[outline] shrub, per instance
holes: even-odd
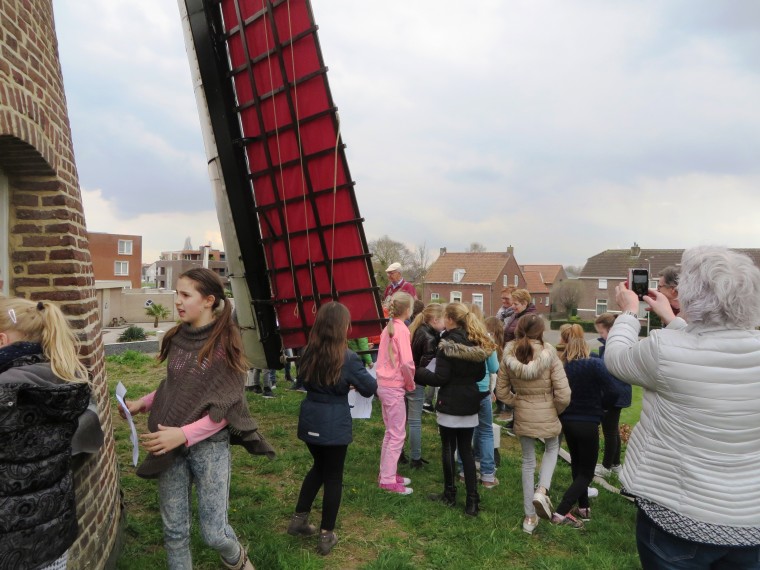
[[[122,332],[118,338],[118,342],[130,342],[137,341],[146,340],[146,334],[144,329],[135,325],[131,325]]]

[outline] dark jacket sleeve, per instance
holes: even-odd
[[[412,340],[412,354],[416,367],[421,368],[426,367],[435,356],[438,340],[439,339],[429,334],[423,328],[418,328]]]
[[[449,383],[451,378],[452,368],[451,360],[440,354],[436,358],[436,365],[435,372],[432,372],[426,368],[418,368],[415,373],[415,382],[423,385],[440,387]]]
[[[355,353],[350,353],[348,361],[345,365],[347,368],[347,379],[350,384],[355,387],[362,396],[367,397],[374,395],[376,393],[377,385],[376,381],[368,372],[359,358]]]
[[[620,381],[610,374],[606,367],[601,359],[593,359],[592,361],[596,364],[599,383],[602,391],[602,397],[601,402],[603,409],[607,410],[616,406],[616,403],[621,394],[619,386]]]

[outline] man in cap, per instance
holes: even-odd
[[[409,294],[415,299],[417,299],[417,293],[414,285],[404,280],[401,274],[401,263],[395,262],[390,264],[386,270],[389,281],[382,298],[385,304],[393,294],[399,291],[403,291]]]

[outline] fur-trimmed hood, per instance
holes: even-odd
[[[505,362],[512,374],[524,380],[534,380],[540,378],[551,366],[556,357],[556,349],[551,345],[545,342],[542,349],[537,341],[530,341],[534,351],[533,358],[528,364],[524,364],[514,357],[514,342],[509,343],[506,348]]]
[[[440,341],[438,348],[446,356],[450,358],[454,358],[471,362],[485,362],[489,355],[484,348],[478,346],[464,345],[459,338],[453,340],[450,336]]]

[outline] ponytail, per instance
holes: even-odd
[[[400,291],[393,294],[390,300],[388,308],[389,314],[389,321],[386,327],[386,330],[391,340],[395,333],[394,319],[412,309],[414,300],[408,293]],[[395,366],[394,357],[393,343],[389,341],[388,345],[389,357],[392,365]]]
[[[533,359],[533,347],[531,343],[534,340],[540,342],[543,346],[543,338],[544,326],[543,319],[535,314],[526,314],[519,319],[515,331],[516,340],[514,341],[513,352],[516,359],[523,364],[528,364]]]
[[[19,332],[25,341],[40,343],[45,358],[50,362],[52,372],[62,380],[69,382],[88,382],[88,370],[78,358],[79,342],[62,312],[57,305],[48,301],[35,302],[20,298],[2,298],[0,302],[0,330],[14,330]]]

